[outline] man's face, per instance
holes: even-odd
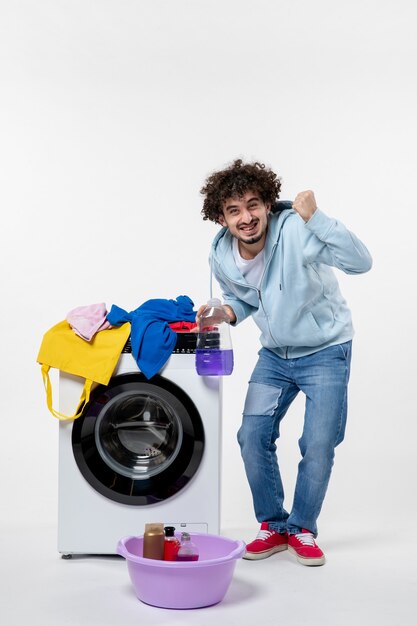
[[[223,206],[223,215],[219,217],[219,223],[223,226],[227,227],[232,235],[244,244],[249,245],[258,243],[265,240],[267,227],[267,218],[270,211],[270,206],[264,203],[257,192],[248,191],[242,197],[230,198],[224,201]]]

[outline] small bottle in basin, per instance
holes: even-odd
[[[176,557],[176,561],[197,561],[199,558],[199,552],[197,547],[192,541],[189,532],[183,532],[181,538],[181,543]]]
[[[165,537],[164,532],[164,527],[162,523],[150,523],[145,525],[145,530],[143,538],[143,557],[146,558],[163,560],[164,556],[164,541]]]
[[[171,526],[164,527],[165,534],[164,551],[164,561],[175,561],[178,551],[180,547],[180,542],[175,535],[175,527]]]

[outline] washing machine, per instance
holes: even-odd
[[[143,534],[145,523],[158,522],[175,526],[178,531],[199,532],[219,534],[220,528],[220,482],[222,385],[219,377],[200,377],[195,370],[195,333],[178,333],[176,347],[162,370],[149,380],[141,373],[132,355],[129,341],[122,354],[108,386],[97,385],[93,390],[90,401],[81,417],[72,422],[59,422],[58,550],[65,558],[75,554],[115,554],[118,541],[122,536]],[[82,385],[81,379],[60,371],[59,384],[59,404],[61,413],[72,414],[80,396]]]

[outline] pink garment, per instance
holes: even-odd
[[[106,320],[107,312],[105,303],[98,303],[89,305],[76,307],[67,314],[66,319],[75,333],[87,341],[91,341],[95,334],[100,331],[111,328],[110,323]]]

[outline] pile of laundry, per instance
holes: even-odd
[[[105,303],[99,303],[76,307],[67,314],[66,319],[74,333],[86,341],[91,342],[97,333],[110,330],[129,322],[131,327],[130,334],[132,353],[141,371],[148,379],[155,375],[164,365],[175,347],[177,339],[176,332],[190,332],[196,328],[194,303],[187,295],[180,295],[175,300],[169,299],[152,299],[145,302],[134,310],[129,312],[114,304],[108,313]]]
[[[181,295],[174,300],[158,299],[148,300],[130,313],[114,304],[108,313],[105,303],[100,303],[77,307],[69,312],[64,320],[56,324],[44,334],[36,361],[41,365],[41,372],[45,389],[47,406],[52,415],[60,420],[72,420],[80,417],[89,401],[94,383],[104,385],[108,384],[122,352],[130,336],[131,350],[139,368],[146,378],[150,379],[159,372],[171,355],[177,342],[177,333],[191,331],[196,328],[194,305],[190,297]],[[54,407],[52,385],[49,373],[51,368],[85,379],[78,403],[72,415],[62,413]]]

